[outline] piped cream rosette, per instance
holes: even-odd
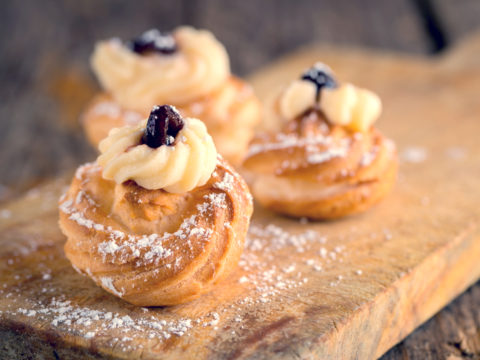
[[[145,144],[141,144],[142,135],[146,126],[146,120],[135,126],[112,129],[108,137],[101,141],[99,148],[101,153],[96,162],[103,167],[103,178],[113,180],[118,184],[131,180],[146,189],[162,189],[171,193],[183,193],[205,184],[209,179],[216,166],[217,160],[217,152],[211,136],[207,132],[205,124],[196,118],[184,118],[185,125],[181,131],[177,134],[175,142],[172,146],[163,145],[157,148],[152,148]]]
[[[93,69],[104,89],[113,95],[114,99],[125,108],[142,112],[158,103],[185,104],[221,86],[230,75],[229,59],[224,47],[210,32],[203,30],[197,30],[190,27],[180,27],[172,33],[178,45],[179,50],[172,54],[160,56],[154,53],[146,55],[141,55],[132,51],[118,39],[113,39],[100,42],[96,45],[91,61]]]
[[[271,109],[266,112],[275,118],[272,122],[277,124],[280,127],[286,122],[293,119],[311,109],[318,109],[322,111],[330,123],[336,125],[340,125],[353,131],[364,132],[368,130],[380,116],[382,108],[382,104],[380,99],[376,94],[369,90],[358,87],[350,83],[345,83],[333,88],[329,87],[323,87],[317,96],[318,91],[316,86],[312,81],[301,79],[294,81],[281,91],[278,97],[270,105]],[[315,66],[328,69],[324,64],[316,64]]]
[[[231,74],[228,55],[224,47],[210,32],[189,27],[180,27],[173,31],[171,37],[175,42],[175,49],[167,54],[153,51],[137,53],[127,44],[115,38],[97,43],[91,61],[93,69],[105,92],[97,95],[83,114],[83,124],[90,142],[95,146],[108,135],[108,131],[112,128],[135,124],[141,119],[145,117],[154,105],[168,103],[177,107],[182,116],[199,118],[206,124],[219,153],[232,163],[237,164],[241,161],[254,132],[254,127],[260,122],[261,106],[251,86],[241,79]]]

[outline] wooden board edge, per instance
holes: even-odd
[[[378,358],[409,335],[414,330],[433,316],[480,278],[480,268],[476,265],[480,256],[480,232],[478,224],[472,224],[454,239],[427,257],[421,264],[398,280],[389,288],[359,310],[339,332],[335,332],[329,342],[333,346],[338,347],[330,353],[337,355],[331,359],[345,358],[344,349],[350,349],[351,359],[362,358]],[[358,339],[348,338],[348,334],[358,334],[368,330],[379,335],[375,338],[369,339]],[[427,279],[423,274],[431,274]],[[455,268],[454,272],[449,270]]]

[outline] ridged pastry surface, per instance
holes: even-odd
[[[395,147],[393,142],[385,138],[379,131],[372,127],[367,132],[353,132],[341,126],[330,124],[319,110],[312,110],[285,125],[282,131],[262,134],[252,141],[244,165],[254,195],[258,201],[267,207],[284,214],[297,217],[303,216],[316,219],[335,218],[363,211],[381,198],[389,191],[395,180],[397,164]]]
[[[60,226],[68,239],[65,245],[65,253],[76,270],[91,277],[100,287],[133,304],[143,306],[173,305],[189,301],[210,290],[212,286],[234,269],[242,252],[252,210],[252,201],[248,188],[243,180],[220,156],[217,165],[210,179],[205,185],[183,194],[174,194],[159,190],[146,190],[130,180],[120,185],[101,177],[102,168],[95,163],[87,164],[79,168],[66,195],[60,200]]]

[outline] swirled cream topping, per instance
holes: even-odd
[[[199,97],[207,94],[220,86],[227,79],[230,74],[229,58],[224,47],[210,32],[189,27],[179,27],[172,34],[178,48],[174,53],[165,54],[150,52],[140,54],[133,51],[118,39],[112,39],[100,42],[96,46],[91,59],[91,63],[94,71],[105,90],[111,93],[117,102],[127,109],[144,111],[159,103],[166,103],[178,105],[186,104]]]
[[[120,183],[129,180],[133,180],[139,185],[147,189],[161,189],[173,193],[183,193],[205,184],[210,178],[216,166],[217,158],[217,153],[214,143],[203,122],[194,118],[185,118],[183,127],[176,136],[174,144],[164,145],[154,148],[142,143],[142,138],[147,124],[147,120],[136,126],[132,127],[128,126],[111,130],[107,138],[100,142],[99,147],[101,154],[97,159],[98,164],[103,167],[103,178]]]
[[[298,116],[307,110],[316,106],[316,87],[312,82],[304,80],[295,80],[284,90],[279,99],[279,108],[281,116],[286,119],[292,119]]]
[[[293,81],[288,87],[283,90],[278,99],[278,109],[280,117],[284,119],[290,120],[300,115],[310,109],[317,108],[323,111],[330,123],[343,126],[354,131],[367,131],[380,115],[382,106],[380,98],[374,93],[366,89],[360,88],[348,83],[337,86],[331,75],[329,68],[320,63],[317,63],[303,75],[302,79]]]
[[[320,101],[320,107],[327,117],[332,123],[345,126],[353,130],[362,132],[367,131],[380,115],[382,107],[380,98],[374,93],[366,89],[356,87],[350,83],[346,83],[335,89],[325,89],[322,93]]]

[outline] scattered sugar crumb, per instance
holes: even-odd
[[[103,286],[108,289],[114,294],[117,296],[122,297],[123,295],[123,293],[117,290],[113,283],[113,279],[108,277],[101,277],[100,279]]]
[[[410,163],[420,163],[424,162],[427,158],[428,153],[426,149],[422,147],[414,146],[411,146],[404,148],[402,152],[400,154],[400,158],[404,161]]]
[[[0,211],[0,218],[6,219],[10,218],[12,214],[10,210],[6,209],[4,209]]]
[[[453,160],[459,160],[463,159],[467,156],[467,152],[464,148],[460,147],[452,146],[453,147],[448,147],[445,151],[445,155],[449,158]]]
[[[87,332],[84,337],[87,339],[90,339],[94,337],[95,335],[95,333],[93,332]]]
[[[340,147],[342,148],[332,148],[322,152],[314,152],[307,155],[307,162],[311,164],[318,164],[326,162],[331,160],[335,158],[341,158],[346,156],[348,149],[344,147]]]
[[[231,309],[246,312],[249,306],[270,308],[278,297],[283,298],[287,292],[291,300],[301,296],[299,288],[310,282],[315,282],[324,275],[313,272],[329,268],[333,262],[341,263],[349,249],[343,245],[333,246],[320,231],[294,231],[272,224],[264,226],[252,224],[246,242],[246,249],[240,261],[240,266],[243,274],[238,281],[245,284],[245,296],[241,296],[232,304],[225,305]],[[31,310],[35,312],[36,316],[53,317],[52,326],[61,327],[67,331],[77,331],[82,329],[81,325],[96,329],[96,332],[83,330],[83,337],[95,336],[103,330],[114,328],[124,332],[128,332],[128,336],[118,337],[119,346],[132,346],[127,343],[138,338],[147,338],[161,341],[176,336],[188,336],[189,330],[194,326],[211,326],[214,330],[219,328],[221,318],[226,312],[226,308],[221,305],[209,314],[190,319],[186,318],[179,319],[176,315],[165,313],[165,319],[157,316],[164,313],[144,308],[133,318],[125,314],[72,305],[66,298],[57,299],[51,304],[42,305],[40,301],[24,312],[27,317]],[[125,242],[134,241],[127,235],[105,226],[101,231],[109,232],[112,236],[104,243],[106,256],[122,256],[120,249]],[[236,329],[227,328],[228,333],[236,334],[238,329],[242,329],[245,325],[241,316],[234,315],[228,323]],[[159,250],[159,257],[166,248],[162,243],[163,235],[159,234],[154,237],[141,238],[147,245],[151,241],[158,241],[163,250]],[[81,213],[75,220],[80,225],[94,227],[101,224],[89,223]],[[342,286],[338,283],[344,278],[344,274],[336,276],[329,286]],[[194,232],[202,231],[197,229],[195,219],[188,219],[187,224]],[[216,185],[219,189],[228,187],[230,181],[226,177]],[[286,253],[293,256],[279,258],[275,261],[278,255]],[[105,286],[114,283],[108,278],[99,281],[106,282]],[[66,204],[72,208],[64,207],[73,213],[73,204]],[[341,240],[350,235],[347,229],[348,234],[338,236]],[[213,204],[223,199],[216,198],[211,200]],[[178,235],[187,238],[188,233],[184,232]],[[359,276],[362,270],[354,270]],[[49,291],[50,286],[41,290]],[[308,222],[307,218],[299,222]],[[82,194],[81,201],[86,201]],[[152,258],[158,255],[152,253]],[[382,236],[380,230],[377,235]]]
[[[392,239],[392,235],[389,229],[383,229],[383,232],[385,240],[390,240]]]

